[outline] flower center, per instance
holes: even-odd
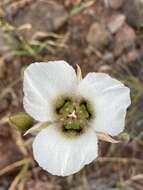
[[[58,116],[58,121],[59,121],[61,125],[60,124],[63,133],[70,136],[74,136],[83,133],[88,125],[88,124],[93,117],[93,113],[94,113],[90,103],[86,100],[82,98],[78,99],[79,98],[75,99],[67,97],[66,98],[62,97],[57,100],[55,106],[56,115]]]

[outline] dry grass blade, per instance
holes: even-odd
[[[129,158],[115,157],[98,157],[96,161],[101,163],[108,162],[117,162],[126,163],[130,163],[141,164],[142,165],[143,164],[143,160],[142,160],[135,158]]]
[[[19,161],[13,163],[0,170],[0,176],[1,176],[9,172],[10,172],[16,168],[21,166],[27,163],[31,163],[33,161],[29,158],[24,158],[26,159],[23,159]]]
[[[28,156],[28,153],[26,147],[25,149],[24,141],[21,136],[21,133],[19,131],[15,130],[13,135],[13,139],[14,138],[17,145],[21,153],[26,157]]]
[[[9,190],[15,190],[19,182],[25,175],[27,171],[28,167],[28,163],[26,163],[22,168],[18,175],[17,175],[11,184],[9,188]]]
[[[93,0],[83,3],[80,4],[75,6],[72,10],[70,14],[71,17],[79,13],[87,8],[91,6],[95,3],[96,3],[96,0]]]
[[[132,183],[140,180],[143,180],[143,174],[141,173],[142,174],[138,174],[133,176],[129,179],[122,182],[121,185],[122,187],[131,185]]]
[[[0,95],[0,100],[3,99],[6,95],[6,94],[10,92],[12,88],[20,82],[21,78],[18,78],[18,79],[14,81],[4,89],[2,93]]]
[[[21,180],[18,186],[18,190],[24,190],[25,188],[24,189],[25,181],[26,180]]]

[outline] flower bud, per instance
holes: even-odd
[[[9,119],[10,123],[16,127],[19,131],[24,132],[31,128],[34,124],[34,122],[33,118],[28,115],[28,114],[21,112],[16,114],[15,114],[9,117]]]
[[[125,133],[122,133],[119,135],[119,139],[122,141],[126,142],[126,143],[130,141],[130,135],[128,133],[124,132]]]

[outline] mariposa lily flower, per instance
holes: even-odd
[[[101,73],[88,73],[83,80],[79,66],[77,72],[67,63],[64,61],[50,61],[47,63],[42,62],[29,65],[24,73],[24,107],[27,113],[39,123],[27,131],[27,133],[38,132],[33,143],[33,150],[34,158],[43,169],[55,175],[64,176],[76,173],[84,166],[92,162],[98,156],[98,139],[100,139],[115,143],[118,142],[110,136],[116,136],[124,130],[126,111],[130,103],[130,90],[119,81],[111,77],[107,74]]]

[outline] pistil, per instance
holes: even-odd
[[[88,123],[89,123],[93,115],[92,111],[90,110],[93,110],[88,108],[91,107],[88,101],[84,100],[82,99],[84,98],[74,98],[74,99],[67,97],[69,98],[60,98],[56,105],[57,105],[55,110],[63,132],[67,135],[70,136],[71,133],[72,135],[72,136],[78,135],[85,131],[85,128],[88,127]]]
[[[70,118],[77,119],[76,111],[74,109],[72,113],[67,116]]]

